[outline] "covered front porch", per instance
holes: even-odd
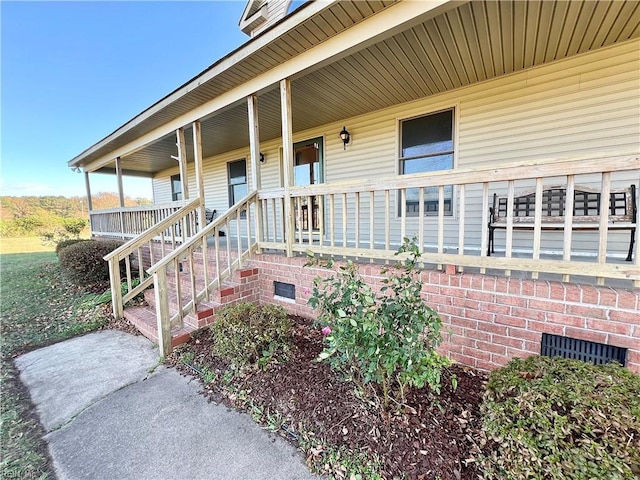
[[[626,260],[633,230],[616,230],[611,203],[612,184],[636,168],[638,155],[618,156],[523,162],[502,165],[499,169],[487,168],[390,178],[375,182],[363,181],[254,191],[207,224],[200,224],[202,202],[198,197],[142,233],[109,257],[113,286],[124,284],[124,295],[120,288],[113,288],[115,315],[124,316],[126,301],[143,292],[151,308],[130,310],[127,316],[136,322],[135,315],[141,316],[148,332],[168,351],[175,342],[187,339],[190,332],[213,321],[217,307],[243,300],[281,304],[293,313],[312,317],[314,313],[306,303],[315,276],[329,274],[324,269],[305,267],[309,255],[362,262],[361,271],[375,285],[380,285],[383,266],[398,259],[396,252],[404,237],[414,237],[421,250],[425,278],[424,298],[441,314],[456,336],[445,348],[457,359],[481,368],[495,368],[511,356],[538,353],[542,333],[550,333],[630,348],[629,365],[634,365],[640,354],[634,325],[640,279],[638,242],[633,243],[632,260]],[[546,186],[563,184],[576,192],[587,183],[602,194],[596,230],[573,230],[575,209],[569,208],[557,230],[548,231],[541,228],[550,213],[542,211],[542,199],[532,205],[533,228],[517,231],[518,218],[508,214],[505,230],[495,234],[495,251],[489,251],[489,226],[492,192],[504,190],[511,206],[521,191],[544,191]],[[446,189],[454,191],[455,215],[446,215]],[[407,198],[417,189],[417,216],[409,216]],[[431,191],[437,191],[435,215],[427,215],[432,200],[426,200]],[[322,221],[310,219],[308,211]],[[580,227],[578,212],[574,225]]]
[[[84,168],[89,196],[92,173],[115,173],[123,199],[122,176],[141,175],[153,178],[155,206],[90,212],[93,236],[123,238],[129,242],[109,256],[115,315],[123,316],[126,302],[146,290],[162,351],[172,348],[171,332],[194,320],[196,327],[210,321],[224,291],[257,301],[282,303],[292,311],[311,315],[304,293],[319,270],[303,269],[307,255],[360,260],[371,282],[380,282],[380,267],[396,259],[395,252],[405,237],[415,237],[424,264],[425,300],[437,307],[457,338],[448,352],[484,369],[501,364],[518,352],[532,353],[544,332],[630,346],[630,365],[640,365],[637,328],[631,319],[637,311],[640,274],[636,191],[640,166],[637,142],[638,28],[632,20],[639,6],[632,2],[358,2],[310,2],[139,115],[71,162]],[[276,295],[274,282],[294,286],[294,299]],[[240,287],[250,276],[252,289]]]

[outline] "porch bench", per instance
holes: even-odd
[[[217,214],[217,210],[215,209],[212,210],[207,208],[205,210],[205,218],[206,224],[208,224],[212,222],[216,216]]]
[[[630,245],[626,260],[631,262],[635,237],[637,215],[636,198],[636,185],[632,184],[627,188],[610,191],[610,209],[608,221],[608,229],[623,230],[630,230]],[[572,230],[600,230],[600,192],[591,188],[576,186],[574,190],[574,210],[572,224]],[[553,186],[543,190],[541,230],[564,230],[566,198],[566,186]],[[514,197],[513,208],[513,230],[533,230],[535,219],[535,192],[529,191]],[[507,211],[508,197],[493,194],[493,205],[490,209],[489,231],[488,256],[495,252],[494,247],[494,233],[496,229],[507,229]]]

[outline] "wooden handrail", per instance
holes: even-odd
[[[257,194],[256,191],[250,193],[224,213],[218,217],[195,235],[191,237],[179,247],[171,252],[158,262],[152,265],[147,271],[149,274],[153,274],[159,269],[167,266],[176,258],[180,258],[197,244],[201,242],[202,238],[211,235],[217,229],[235,216],[238,209],[242,209],[243,205],[250,202]]]
[[[166,218],[149,228],[144,232],[108,254],[103,259],[108,262],[109,269],[113,311],[115,318],[122,318],[124,309],[124,303],[141,292],[151,284],[152,277],[148,275],[145,279],[141,258],[141,249],[164,231],[179,222],[184,224],[183,220],[203,205],[201,198],[196,198]],[[132,287],[131,262],[130,255],[137,251],[140,275],[140,283],[136,287]],[[127,275],[127,293],[123,296],[121,286],[120,262],[124,259]]]
[[[136,249],[138,244],[143,244],[156,237],[161,232],[175,223],[179,219],[198,208],[201,204],[201,200],[196,198],[163,220],[149,228],[145,232],[130,240],[117,249],[111,252],[103,258],[108,262],[111,258],[118,257],[121,259]]]
[[[94,214],[94,215],[126,212],[151,211],[166,208],[180,208],[189,204],[190,202],[187,200],[182,200],[163,204],[141,205],[126,207],[121,207],[105,209],[93,209],[89,211],[89,215]]]
[[[177,325],[182,325],[186,316],[197,310],[199,304],[208,298],[213,288],[220,288],[222,281],[230,277],[234,271],[241,267],[243,262],[257,247],[257,240],[252,241],[250,218],[251,205],[257,206],[257,192],[253,191],[212,222],[147,269],[147,274],[152,274],[156,298],[156,309],[159,347],[164,356],[171,352],[171,328]],[[220,266],[219,229],[224,226],[229,230],[231,220],[236,220],[237,256],[232,262],[231,253],[231,236],[227,235],[227,268],[222,270]],[[190,291],[190,299],[183,301],[180,279],[180,262],[188,258],[188,284]],[[193,269],[195,250],[202,248],[203,278],[200,284],[205,285],[197,291],[198,283]],[[207,240],[208,236],[213,236],[215,244],[215,275],[209,277],[207,257]],[[240,222],[242,218],[241,211],[246,211],[247,230],[245,234],[247,241],[246,249],[242,249]],[[176,292],[171,292],[168,287],[168,274],[171,267],[176,277]],[[177,304],[177,313],[171,314],[169,310],[169,295],[175,296],[173,304]],[[254,216],[258,209],[254,207]]]
[[[530,161],[502,164],[498,167],[461,168],[423,173],[400,175],[379,180],[363,180],[291,187],[290,191],[291,197],[317,196],[338,193],[354,193],[371,190],[383,190],[388,189],[437,187],[443,185],[458,185],[478,183],[483,179],[493,182],[528,179],[539,177],[547,177],[586,174],[602,171],[604,162],[607,171],[625,171],[636,170],[640,168],[640,154],[629,154],[606,157],[578,157],[570,159],[565,158],[541,161]],[[260,190],[258,198],[261,199],[281,197],[285,189],[278,188],[266,190]]]

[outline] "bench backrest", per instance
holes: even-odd
[[[609,222],[636,222],[636,214],[635,185],[633,184],[628,188],[610,191]],[[574,202],[573,217],[579,222],[598,221],[600,214],[600,192],[586,187],[576,187],[574,191]],[[557,222],[564,220],[567,199],[565,187],[550,187],[543,190],[542,209],[543,221]],[[514,221],[533,221],[535,214],[535,191],[525,193],[519,196],[514,197],[513,215]],[[508,198],[494,195],[491,222],[506,222]]]

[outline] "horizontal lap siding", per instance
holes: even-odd
[[[172,201],[171,197],[170,174],[167,176],[166,172],[162,172],[153,178],[152,182],[153,196],[154,204],[163,204],[168,203]]]
[[[638,88],[640,65],[637,40],[622,45],[517,74],[495,82],[500,84],[481,93],[476,86],[468,88],[470,94],[460,101],[460,166],[495,164],[505,161],[555,157],[568,157],[587,154],[638,151],[640,103]],[[573,245],[576,250],[597,250],[598,232],[576,232],[573,237]],[[615,232],[609,233],[609,250],[619,255],[625,255],[629,244],[629,231]],[[542,250],[562,251],[562,233],[546,231],[542,236]],[[479,230],[480,202],[468,193],[467,212],[467,223],[474,221]],[[638,171],[613,175],[613,187],[622,188],[638,182]],[[514,232],[514,249],[530,250],[532,246],[531,232]],[[600,189],[600,175],[576,177],[576,185]],[[515,184],[516,196],[535,187],[533,182],[522,181]],[[506,183],[489,190],[506,196]],[[564,184],[565,178],[544,181],[546,186]],[[504,246],[504,232],[497,234],[496,246]]]

